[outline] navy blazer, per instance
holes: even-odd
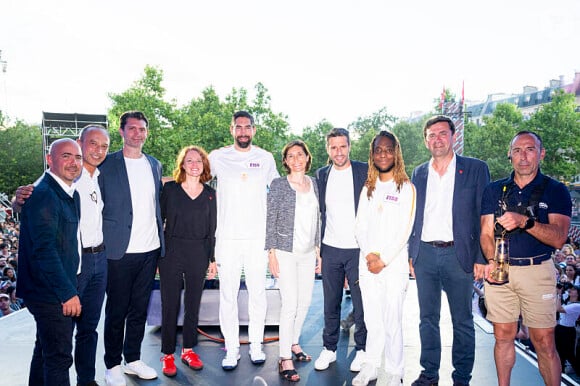
[[[490,174],[487,164],[480,160],[456,155],[456,166],[452,208],[453,236],[457,257],[461,266],[465,272],[473,272],[473,266],[476,262],[482,264],[486,263],[480,247],[480,216],[481,200],[484,188],[490,182]],[[415,222],[409,241],[409,255],[415,265],[418,254],[424,220],[429,161],[415,168],[411,178],[417,192],[417,202]]]
[[[128,176],[123,154],[121,150],[107,156],[105,160],[99,167],[100,173],[98,179],[104,204],[103,213],[103,235],[108,260],[120,260],[126,252],[129,243],[133,219],[133,211]],[[162,167],[160,162],[151,156],[144,154],[151,165],[152,172],[155,185],[156,217],[162,257],[164,254],[164,242],[160,203],[160,195],[162,187]]]
[[[30,197],[22,207],[20,236],[19,241],[19,261],[17,295],[27,302],[37,302],[62,304],[77,295],[77,272],[79,264],[79,257],[77,233],[79,224],[80,204],[79,194],[75,192],[73,197],[68,195],[51,175],[45,173]]]
[[[319,194],[319,204],[321,215],[321,239],[323,241],[326,224],[326,208],[325,204],[326,198],[326,187],[328,180],[328,176],[331,169],[332,165],[328,165],[321,168],[316,171],[316,175]],[[351,163],[353,178],[354,198],[355,214],[356,215],[361,192],[367,179],[368,167],[367,163],[351,160]]]

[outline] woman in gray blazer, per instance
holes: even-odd
[[[318,189],[314,178],[306,176],[311,164],[311,155],[306,144],[298,139],[287,143],[282,152],[282,161],[288,175],[272,181],[267,202],[267,222],[265,247],[268,251],[270,272],[277,278],[281,297],[281,306],[279,332],[280,359],[279,364],[279,373],[286,380],[297,382],[300,378],[293,365],[292,354],[299,361],[310,361],[311,357],[303,352],[299,344],[300,333],[311,302],[315,273],[320,273],[320,218],[318,202]]]

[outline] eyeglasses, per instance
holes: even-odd
[[[94,191],[90,194],[90,198],[96,205],[98,201],[97,200],[97,195],[96,191]]]
[[[391,147],[383,148],[378,147],[373,149],[373,153],[376,155],[381,155],[385,154],[392,155],[395,153],[395,149]]]

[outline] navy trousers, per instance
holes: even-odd
[[[96,354],[98,339],[98,334],[96,330],[99,322],[106,289],[107,283],[107,262],[105,251],[97,253],[83,253],[81,260],[81,272],[77,277],[79,295],[82,307],[82,313],[78,318],[74,318],[74,322],[76,326],[75,345],[74,362],[77,375],[77,384],[82,385],[87,384],[95,379],[95,370]]]
[[[324,302],[324,317],[325,325],[323,331],[323,345],[327,350],[336,351],[339,336],[340,328],[341,307],[345,277],[347,278],[351,292],[354,320],[356,325],[354,336],[356,350],[364,350],[366,345],[366,337],[367,333],[364,321],[364,315],[361,294],[359,284],[359,274],[358,270],[360,249],[341,249],[322,244],[321,250],[322,262],[322,275]]]
[[[473,273],[467,273],[462,269],[456,256],[455,247],[440,248],[421,242],[417,259],[414,267],[417,287],[420,312],[420,335],[421,345],[420,364],[424,369],[423,373],[430,379],[439,379],[439,373],[441,354],[440,320],[441,302],[441,290],[446,291],[453,327],[452,362],[454,369],[452,374],[453,380],[467,384],[470,380],[475,358],[475,335],[472,311]]]
[[[29,377],[29,386],[70,386],[69,370],[73,363],[72,350],[73,318],[63,315],[62,305],[57,303],[38,303],[27,301],[26,304],[29,311],[34,317],[37,329],[35,345],[31,362]]]

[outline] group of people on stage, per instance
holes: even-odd
[[[492,183],[486,162],[454,154],[455,125],[448,116],[435,116],[427,121],[422,132],[432,159],[416,168],[410,178],[406,173],[399,139],[389,131],[379,131],[369,145],[368,163],[351,160],[349,131],[334,127],[325,138],[329,164],[308,177],[312,156],[306,143],[296,139],[283,146],[281,158],[286,177],[279,176],[273,154],[252,144],[256,129],[252,115],[242,110],[234,113],[230,129],[234,144],[209,152],[197,146],[185,146],[178,155],[172,181],[163,186],[160,162],[141,151],[148,134],[148,119],[138,110],[121,115],[119,132],[123,140],[123,150],[107,155],[110,134],[103,127],[91,125],[84,128],[77,142],[67,138],[53,142],[47,159],[50,168],[36,186],[19,187],[14,204],[22,206],[19,291],[37,322],[37,338],[30,371],[30,384],[68,384],[74,325],[76,329],[74,361],[79,385],[95,385],[96,329],[106,291],[104,344],[107,385],[125,386],[124,372],[145,379],[157,378],[157,371],[140,360],[148,304],[157,266],[159,270],[162,302],[162,374],[175,376],[176,327],[182,287],[185,307],[181,362],[197,371],[204,367],[196,352],[198,314],[204,280],[220,274],[219,320],[227,351],[221,363],[223,370],[235,370],[240,359],[238,293],[243,270],[248,291],[249,360],[258,366],[267,360],[262,345],[266,312],[266,268],[278,279],[281,300],[278,372],[283,379],[293,382],[301,380],[293,362],[313,360],[300,346],[300,335],[311,301],[315,273],[321,273],[324,299],[323,348],[313,365],[321,372],[336,361],[343,289],[346,278],[353,301],[355,356],[349,369],[357,373],[351,384],[366,385],[384,372],[388,385],[401,385],[404,373],[402,318],[409,273],[416,278],[420,313],[421,365],[424,369],[412,385],[438,385],[441,355],[440,316],[442,290],[446,292],[453,324],[453,385],[469,385],[475,358],[475,334],[472,312],[472,280],[484,278],[488,318],[493,323],[496,342],[494,351],[499,385],[508,385],[515,359],[514,338],[520,313],[536,348],[540,371],[547,386],[559,384],[560,364],[553,340],[557,299],[551,252],[564,244],[570,223],[571,201],[566,186],[540,173],[539,166],[545,154],[540,136],[532,132],[520,132],[510,141],[508,155],[513,168],[512,176]],[[510,282],[500,285],[491,275],[495,268],[495,239],[499,229],[510,241]],[[216,190],[205,183],[217,178]]]

